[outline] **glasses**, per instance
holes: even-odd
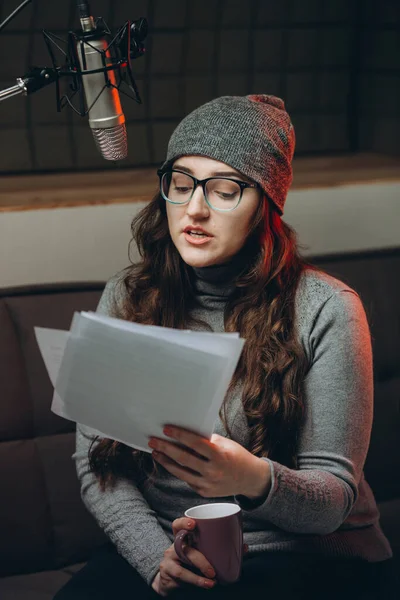
[[[228,212],[236,209],[242,198],[244,189],[249,188],[257,188],[260,186],[256,183],[249,183],[228,178],[212,177],[200,180],[189,174],[173,169],[165,172],[158,170],[157,173],[160,179],[160,191],[163,198],[171,204],[182,205],[189,203],[198,185],[202,186],[205,200],[210,208],[222,212]]]

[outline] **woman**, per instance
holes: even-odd
[[[377,506],[363,474],[372,421],[373,380],[370,335],[362,303],[353,289],[306,263],[299,255],[295,233],[281,218],[292,175],[292,162],[295,140],[293,126],[281,100],[273,96],[220,97],[193,111],[178,125],[169,142],[167,157],[160,171],[160,192],[133,222],[133,231],[142,259],[107,283],[98,311],[149,325],[237,332],[247,341],[210,441],[173,426],[165,430],[171,441],[151,439],[152,455],[134,450],[111,440],[95,438],[87,428],[78,426],[76,459],[83,500],[111,541],[57,596],[57,600],[72,598],[145,598],[158,596],[240,598],[247,593],[276,593],[279,598],[326,598],[331,597],[376,598],[374,587],[390,563],[391,549],[379,526]],[[243,510],[246,553],[241,581],[225,588],[216,583],[212,565],[197,551],[187,547],[187,556],[198,569],[190,569],[179,561],[172,544],[178,529],[196,527],[182,516],[188,507],[221,500],[239,503]]]

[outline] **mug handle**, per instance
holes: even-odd
[[[190,566],[194,566],[192,562],[187,557],[183,550],[183,544],[186,542],[188,545],[187,538],[193,533],[187,530],[183,529],[176,534],[174,542],[174,546],[176,553],[181,561]]]

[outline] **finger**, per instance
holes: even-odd
[[[180,530],[184,529],[191,530],[195,529],[196,523],[193,519],[189,519],[185,517],[181,517],[179,518],[174,520],[172,524],[172,526],[174,537]]]
[[[180,588],[179,583],[170,577],[166,575],[161,575],[160,578],[160,582],[162,590],[170,592],[171,591]]]
[[[209,578],[200,576],[190,571],[183,566],[180,563],[173,560],[169,560],[165,565],[165,575],[166,575],[176,580],[203,588],[207,588],[209,589],[215,585],[215,581]]]
[[[202,456],[210,460],[214,455],[214,448],[212,443],[207,439],[195,433],[179,427],[175,427],[170,425],[166,425],[163,430],[164,434],[173,439],[190,448]]]
[[[204,555],[196,549],[188,545],[185,549],[185,553],[187,557],[192,563],[205,577],[210,579],[214,579],[216,575],[214,568]]]
[[[195,487],[201,487],[202,479],[201,475],[195,473],[190,471],[185,468],[180,466],[167,456],[162,453],[157,452],[153,452],[152,455],[154,459],[173,475],[185,482],[189,485]]]
[[[156,451],[161,452],[179,464],[188,468],[198,473],[203,474],[206,466],[209,462],[208,460],[201,457],[196,456],[190,448],[177,445],[177,444],[158,438],[152,438],[148,445]]]
[[[245,555],[248,551],[249,549],[249,548],[247,544],[244,544],[243,547],[243,551]]]

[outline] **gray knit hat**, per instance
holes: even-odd
[[[172,134],[168,145],[167,158],[160,169],[165,170],[181,155],[202,155],[228,164],[259,184],[267,196],[275,205],[282,215],[287,193],[292,181],[292,161],[295,144],[295,135],[292,123],[282,100],[274,96],[261,94],[244,96],[225,96],[217,98],[195,109],[180,122]]]

